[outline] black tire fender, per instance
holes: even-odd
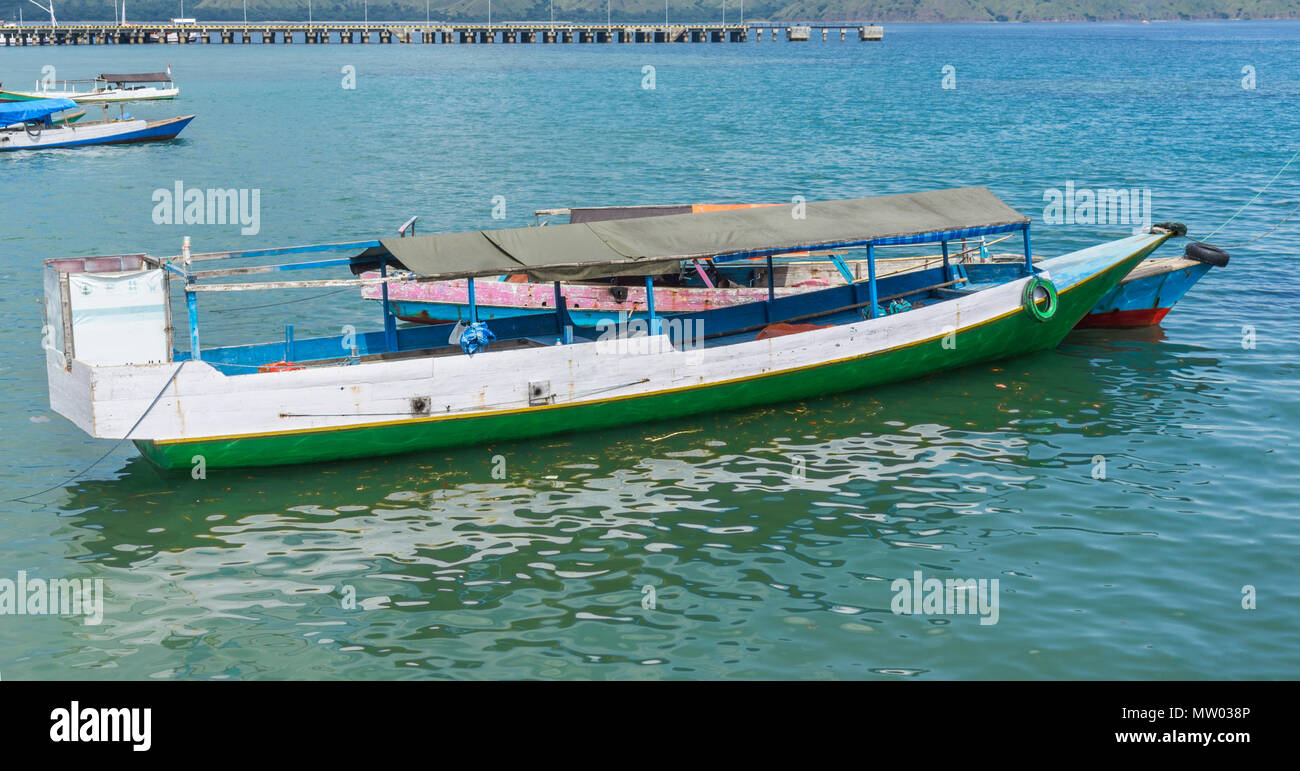
[[[1209,264],[1218,267],[1223,267],[1227,265],[1230,258],[1228,252],[1207,243],[1192,241],[1185,248],[1185,256],[1190,259]]]

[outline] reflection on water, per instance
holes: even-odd
[[[894,616],[889,582],[917,571],[962,577],[1001,577],[1007,603],[1035,579],[1035,561],[1007,555],[1003,546],[1062,526],[1114,537],[1152,537],[1097,521],[1094,510],[1137,489],[1176,502],[1185,465],[1168,458],[1138,481],[1108,485],[1090,479],[1090,438],[1121,433],[1175,439],[1217,399],[1213,358],[1191,349],[1166,348],[1153,360],[1151,338],[1139,335],[1098,343],[1094,339],[1045,354],[860,394],[588,435],[370,461],[251,471],[212,471],[206,480],[161,475],[141,459],[131,460],[118,480],[75,485],[64,503],[70,548],[110,586],[109,619],[80,649],[31,663],[33,675],[50,666],[97,666],[109,659],[135,676],[283,676],[401,676],[405,673],[495,677],[915,675],[1016,676],[1015,666],[969,669],[957,659],[942,669],[921,652],[933,636],[995,637],[1002,632],[967,619]],[[1056,499],[1048,518],[1016,502],[1044,496]],[[1199,374],[1180,379],[1167,400],[1169,367],[1191,367]],[[1072,500],[1048,491],[1072,487],[1090,500]],[[173,651],[165,660],[146,653],[153,644]],[[498,455],[505,459],[506,479],[493,479]],[[891,415],[927,416],[924,422],[904,423]],[[1110,458],[1117,477],[1130,458]],[[1056,387],[1033,375],[1052,370]],[[820,662],[821,671],[803,670],[798,662]]]

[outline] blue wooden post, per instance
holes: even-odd
[[[874,244],[868,244],[867,249],[868,271],[868,285],[869,317],[874,319],[877,315],[877,302],[878,298],[875,259]]]
[[[1031,249],[1030,228],[1028,224],[1026,224],[1023,231],[1025,263],[1025,273],[1034,273]]]
[[[398,347],[397,339],[396,320],[391,311],[389,300],[388,284],[385,280],[381,285],[381,304],[383,309],[385,340],[385,346],[388,351],[396,351]],[[381,278],[387,278],[387,260],[381,260],[380,265]]]
[[[830,258],[852,290],[852,298],[855,305],[861,302],[860,297],[860,285],[856,280],[852,272],[848,267],[841,255],[831,254]]]
[[[945,281],[949,281],[952,280],[948,241],[944,240],[942,243],[943,269],[943,273]]]
[[[553,281],[554,301],[556,310],[558,329],[563,344],[571,344],[573,339],[573,331],[567,311],[567,305],[561,289],[561,282]]]
[[[192,289],[192,282],[187,281],[185,294],[189,320],[190,336],[190,358],[197,361],[201,359],[197,310],[197,299],[196,294]]]
[[[186,281],[185,292],[190,331],[190,359],[196,361],[201,359],[197,309],[197,297],[193,289],[195,281],[191,271],[191,240],[189,236],[184,236],[182,244],[182,263],[184,268]]]
[[[766,258],[767,271],[768,301],[764,307],[765,311],[765,318],[768,323],[771,323],[773,319],[773,306],[775,298],[775,282],[773,257],[769,254]]]
[[[649,318],[649,330],[650,334],[658,334],[660,329],[660,321],[656,314],[654,296],[653,276],[648,275],[645,277],[646,289],[646,297],[647,311]]]
[[[468,307],[471,325],[478,322],[475,289],[475,280],[469,277],[467,281],[468,295]]]

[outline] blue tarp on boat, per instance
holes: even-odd
[[[0,102],[0,127],[44,118],[52,114],[77,107],[74,101],[64,98],[56,98],[13,102]]]

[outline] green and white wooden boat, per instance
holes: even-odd
[[[38,80],[33,91],[7,90],[0,88],[0,102],[27,101],[44,99],[65,98],[81,104],[145,101],[177,98],[179,91],[172,80],[169,67],[167,72],[102,74],[93,79],[56,81],[48,83]]]
[[[48,328],[46,352],[51,406],[95,438],[133,441],[144,456],[164,469],[258,466],[323,461],[495,442],[761,405],[862,388],[1051,348],[1126,274],[1176,232],[1172,225],[1037,262],[937,266],[856,283],[678,317],[581,326],[570,323],[560,281],[604,276],[659,275],[689,259],[743,259],[824,248],[863,249],[871,269],[878,245],[937,243],[1021,231],[1029,255],[1029,220],[983,188],[960,188],[911,194],[809,203],[801,213],[786,206],[658,218],[445,234],[253,251],[193,254],[187,243],[178,257],[135,255],[47,260],[45,267]],[[200,348],[197,297],[256,289],[315,288],[491,276],[520,271],[555,284],[555,312],[479,322],[470,290],[470,324],[398,326],[385,304],[381,330],[295,340],[290,327],[278,342]],[[354,276],[378,269],[378,277],[248,282],[250,273],[349,266]],[[189,335],[186,351],[173,346],[169,283],[184,281]],[[334,250],[348,252],[339,258],[197,270],[201,262],[249,261]]]

